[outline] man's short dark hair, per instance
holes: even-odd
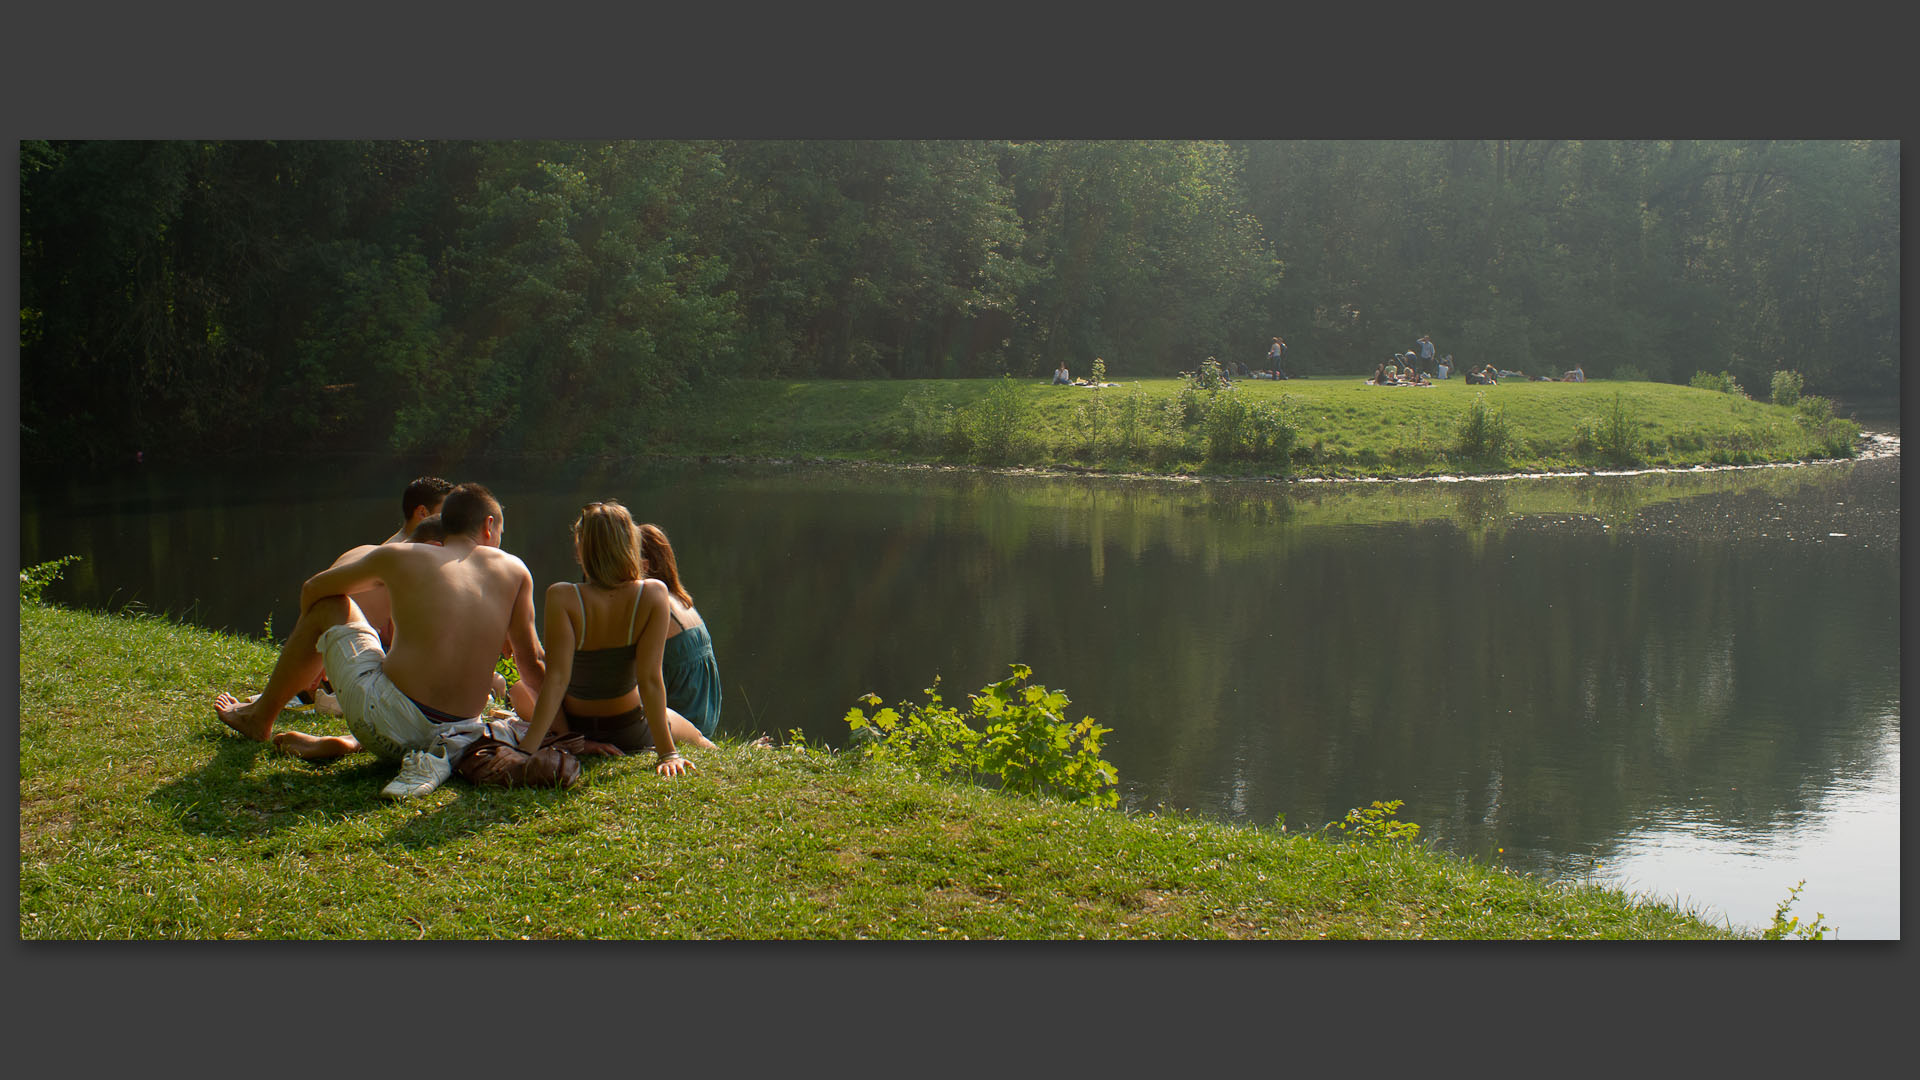
[[[425,507],[430,510],[442,503],[445,498],[455,487],[452,483],[438,477],[422,476],[411,482],[405,489],[402,502],[403,521],[410,520],[416,507]]]
[[[499,521],[504,517],[499,503],[488,489],[478,483],[465,483],[453,488],[447,495],[441,507],[441,518],[448,536],[476,535],[489,515]]]
[[[447,533],[442,515],[436,513],[424,517],[407,536],[408,542],[421,543],[444,543]]]

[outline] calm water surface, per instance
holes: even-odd
[[[527,560],[539,584],[574,575],[566,529],[582,502],[615,496],[670,532],[696,602],[713,627],[726,686],[722,729],[845,741],[844,712],[864,692],[917,701],[937,673],[950,702],[1022,663],[1104,723],[1126,806],[1186,808],[1225,820],[1310,828],[1375,799],[1405,799],[1401,815],[1446,849],[1553,877],[1615,881],[1744,925],[1764,924],[1795,881],[1808,880],[1797,914],[1824,912],[1845,938],[1899,937],[1899,467],[1896,459],[1797,468],[1459,483],[1207,484],[914,471],[726,466],[648,470],[436,465],[430,471],[488,481],[507,507],[506,546]],[[82,481],[25,480],[22,563],[83,554],[49,598],[92,608],[143,607],[246,633],[290,626],[300,581],[346,548],[390,533],[402,485],[427,467],[374,463],[295,483],[263,466],[216,473],[137,469]]]

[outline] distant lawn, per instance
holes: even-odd
[[[1446,379],[1429,388],[1371,387],[1357,375],[1284,381],[1238,380],[1231,391],[1200,391],[1180,410],[1180,379],[1129,380],[1104,389],[1058,388],[1037,380],[943,380],[735,382],[715,385],[668,420],[649,449],[668,455],[851,459],[890,462],[946,462],[1130,472],[1321,477],[1383,477],[1778,462],[1850,456],[1859,431],[1853,423],[1709,390],[1651,382],[1503,383],[1489,388]],[[1283,451],[1220,435],[1216,421],[1220,402],[1235,402],[1243,413],[1268,409],[1283,420],[1290,436]],[[1506,430],[1506,445],[1491,453],[1464,440],[1460,429],[1477,399]]]
[[[19,934],[23,939],[808,938],[1490,938],[1655,939],[1753,937],[1608,887],[1558,885],[1438,853],[1419,843],[1345,843],[1200,820],[1096,810],[924,779],[817,748],[752,749],[734,744],[699,753],[692,778],[666,782],[639,760],[592,760],[573,791],[477,789],[456,778],[429,796],[396,805],[377,796],[393,770],[365,756],[314,766],[227,733],[207,704],[218,689],[258,688],[274,658],[270,645],[144,616],[110,616],[21,604]],[[342,731],[337,722],[288,718],[304,730]]]

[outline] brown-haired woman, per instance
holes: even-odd
[[[673,550],[664,531],[649,522],[639,525],[645,576],[665,584],[670,598],[670,624],[662,662],[669,708],[689,720],[705,736],[712,737],[720,720],[722,691],[720,677],[710,635],[701,615],[694,609],[692,598],[681,582]]]
[[[694,766],[678,752],[676,742],[711,748],[713,744],[694,725],[668,707],[661,663],[674,610],[666,583],[642,578],[640,532],[621,503],[610,501],[587,504],[573,526],[576,559],[587,578],[583,585],[561,581],[547,589],[545,622],[546,676],[521,748],[534,750],[550,729],[574,731],[632,752],[655,748],[659,773],[673,777]]]

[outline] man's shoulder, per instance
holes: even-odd
[[[332,565],[339,566],[354,561],[383,546],[379,544],[363,544],[349,549],[341,554]]]

